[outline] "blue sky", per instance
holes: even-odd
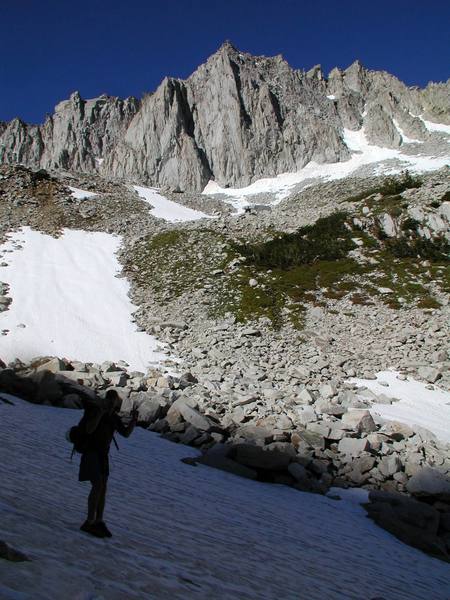
[[[327,74],[334,66],[346,67],[358,57],[367,68],[388,70],[410,85],[425,85],[429,81],[443,81],[449,78],[450,36],[450,2],[442,0],[380,0],[376,2],[337,0],[247,0],[174,0],[170,2],[137,0],[130,2],[114,0],[5,0],[1,5],[0,29],[0,120],[8,120],[16,116],[30,122],[42,122],[46,113],[52,112],[55,104],[77,89],[86,98],[106,93],[123,97],[131,95],[139,97],[145,92],[155,89],[164,76],[186,77],[228,38],[241,50],[268,56],[281,53],[293,67],[307,69],[320,62]]]

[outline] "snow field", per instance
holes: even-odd
[[[140,186],[133,186],[133,188],[144,201],[148,203],[153,207],[150,211],[153,216],[160,218],[172,223],[198,220],[204,218],[214,218],[205,213],[189,208],[167,199],[163,196],[154,188],[148,188]]]
[[[419,426],[431,432],[442,441],[450,443],[450,393],[440,389],[436,386],[432,389],[427,389],[427,384],[410,379],[404,381],[397,379],[398,373],[394,371],[384,371],[376,374],[376,380],[367,380],[355,378],[350,379],[350,382],[369,389],[377,395],[382,394],[390,398],[396,398],[400,401],[392,404],[374,404],[371,409],[372,414],[387,420],[400,422],[412,426]]]
[[[251,481],[203,466],[191,467],[178,459],[199,454],[195,449],[167,442],[156,434],[139,429],[127,440],[119,437],[120,452],[111,449],[111,473],[105,518],[114,534],[110,540],[98,540],[79,532],[90,484],[77,483],[78,457],[70,461],[70,448],[64,438],[65,431],[81,417],[79,411],[32,405],[15,399],[15,407],[0,402],[1,439],[0,538],[29,555],[33,562],[19,563],[0,562],[0,597],[4,600],[52,600],[63,598],[76,600],[209,599],[373,600],[379,598],[402,600],[448,600],[450,580],[448,565],[400,542],[369,520],[359,502],[367,496],[361,489],[342,493],[342,501],[296,491],[288,487]]]
[[[132,321],[132,314],[136,308],[128,298],[129,283],[118,276],[121,268],[115,255],[120,245],[120,238],[105,233],[65,230],[60,238],[54,238],[26,227],[9,235],[9,240],[0,247],[1,260],[8,264],[0,269],[0,280],[9,284],[12,301],[8,310],[0,314],[0,330],[9,330],[9,334],[0,336],[0,357],[7,362],[19,358],[26,361],[38,356],[50,355],[91,362],[126,360],[131,369],[145,372],[150,365],[158,364],[168,356],[159,349],[155,338],[137,330]]]

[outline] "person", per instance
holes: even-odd
[[[86,521],[80,526],[81,530],[97,537],[112,537],[111,533],[103,520],[109,471],[109,450],[115,431],[125,437],[129,437],[137,422],[137,409],[131,410],[131,419],[128,426],[124,425],[118,414],[121,408],[122,401],[116,390],[108,390],[101,405],[86,405],[84,414],[80,424],[86,435],[85,449],[81,455],[79,474],[79,482],[90,481],[92,486],[88,499],[88,512]]]

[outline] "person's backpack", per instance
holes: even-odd
[[[92,437],[85,430],[85,417],[83,416],[78,425],[73,426],[68,430],[66,434],[66,438],[69,442],[73,444],[73,447],[71,457],[75,453],[83,454],[88,450],[90,437]],[[117,450],[120,450],[116,440],[114,435],[112,439]]]
[[[68,440],[73,444],[73,450],[72,454],[76,452],[81,453],[86,452],[88,448],[89,436],[85,430],[83,418],[82,418],[78,425],[72,426],[68,431],[66,436]]]

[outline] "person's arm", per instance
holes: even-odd
[[[134,410],[131,413],[131,419],[128,425],[124,425],[121,419],[118,415],[115,415],[115,427],[119,434],[124,437],[129,437],[133,431],[137,423],[138,412]]]

